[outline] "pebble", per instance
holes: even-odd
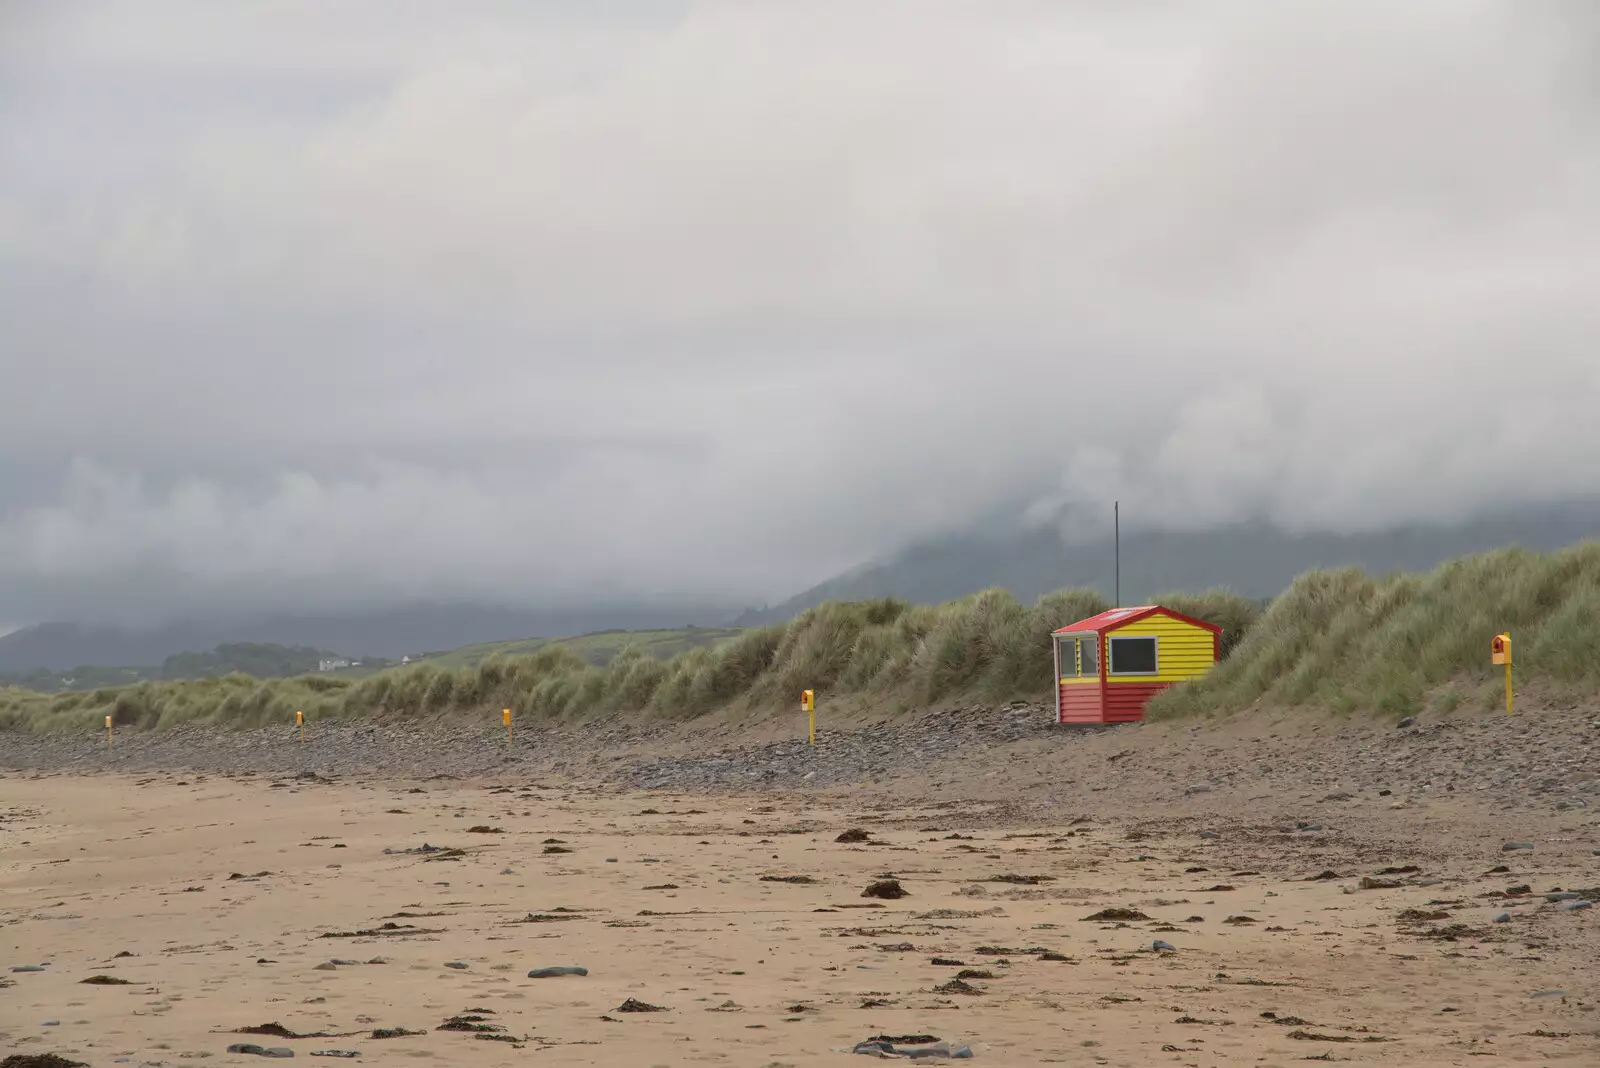
[[[1561,997],[1567,996],[1567,992],[1563,989],[1548,989],[1534,992],[1529,995],[1530,998]]]
[[[588,976],[588,968],[581,966],[551,966],[533,969],[527,973],[527,977],[532,979],[571,976]]]
[[[1154,940],[1151,947],[1158,952],[1175,952],[1177,947],[1163,940]]]
[[[333,971],[337,970],[337,965],[331,961],[327,961],[314,966],[314,970]]]
[[[47,971],[45,967],[38,965],[25,965],[21,966],[16,966],[9,969],[14,973],[35,973]]]
[[[1544,894],[1544,899],[1548,902],[1557,902],[1575,900],[1581,896],[1575,892],[1552,892]]]
[[[883,1039],[872,1039],[855,1044],[850,1052],[884,1059],[895,1058],[904,1058],[916,1060],[930,1059],[972,1059],[974,1055],[969,1046],[964,1045],[954,1046],[942,1041],[929,1046],[905,1046],[897,1047]]]
[[[1397,722],[1397,728],[1400,729],[1408,728],[1416,724],[1416,717],[1406,717]]]
[[[1534,848],[1533,843],[1504,843],[1501,848],[1502,852],[1522,850],[1530,850]]]
[[[1572,911],[1589,909],[1593,907],[1593,903],[1587,900],[1569,900],[1564,901],[1557,905],[1557,909],[1565,911]]]
[[[49,1027],[53,1027],[60,1026],[60,1021],[57,1019],[50,1019],[42,1022],[42,1026]]]
[[[1211,786],[1207,784],[1195,784],[1188,787],[1184,791],[1186,795],[1201,794],[1211,792]]]
[[[468,968],[467,963],[456,961],[444,963],[444,967],[459,970],[464,970]]]
[[[1493,918],[1494,923],[1511,923],[1511,914],[1502,912]]]
[[[1219,832],[1212,830],[1201,830],[1198,835],[1200,838],[1207,839],[1216,839],[1221,837]]]

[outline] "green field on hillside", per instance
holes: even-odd
[[[714,645],[737,636],[741,632],[736,628],[689,628],[641,631],[613,630],[561,638],[538,638],[473,644],[446,652],[429,654],[413,659],[412,663],[452,669],[474,668],[492,656],[520,656],[532,654],[550,646],[560,646],[570,650],[587,663],[604,667],[624,649],[632,646],[657,659],[667,659],[693,648]]]
[[[238,725],[291,722],[298,709],[313,719],[492,714],[506,706],[525,719],[565,720],[616,715],[688,718],[724,710],[750,713],[792,708],[801,689],[812,688],[840,709],[865,706],[892,712],[957,699],[1047,698],[1053,688],[1050,631],[1109,607],[1098,593],[1082,589],[1058,591],[1026,606],[1003,590],[990,590],[938,606],[915,606],[891,599],[820,605],[785,625],[734,631],[657,631],[593,635],[557,641],[479,645],[359,679],[322,675],[266,680],[237,675],[50,695],[15,689],[0,691],[0,726],[94,730],[109,713],[121,724],[152,728],[196,721]],[[1306,573],[1267,607],[1223,591],[1161,597],[1160,602],[1223,627],[1224,661],[1206,677],[1164,693],[1151,706],[1152,717],[1228,713],[1259,706],[1400,715],[1494,705],[1501,675],[1488,664],[1488,641],[1498,630],[1512,631],[1522,685],[1547,698],[1594,698],[1600,683],[1600,542],[1546,554],[1510,549],[1455,560],[1425,575],[1374,577],[1355,569]]]

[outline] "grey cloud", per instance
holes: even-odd
[[[1594,121],[1595,18],[1586,6],[1480,3],[955,4],[454,5],[420,9],[215,5],[38,7],[0,55],[8,80],[0,134],[0,466],[29,473],[0,494],[0,595],[33,618],[66,612],[169,613],[213,601],[294,606],[457,594],[527,602],[618,595],[772,599],[920,533],[962,525],[1028,498],[1033,520],[1090,530],[1119,498],[1152,523],[1196,527],[1261,516],[1294,528],[1349,530],[1594,494],[1600,390],[1600,132]],[[105,87],[164,104],[145,123]]]

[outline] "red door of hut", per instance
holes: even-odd
[[[1056,637],[1058,723],[1099,723],[1104,721],[1104,677],[1099,635],[1092,632],[1060,633]]]

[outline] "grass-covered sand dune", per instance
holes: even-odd
[[[83,729],[96,727],[109,713],[120,726],[161,727],[199,721],[246,726],[292,722],[297,710],[312,718],[352,719],[399,715],[493,714],[509,706],[522,718],[573,720],[621,713],[689,718],[728,708],[793,709],[805,687],[831,698],[850,696],[900,710],[969,694],[993,700],[1048,692],[1052,667],[1049,634],[1053,629],[1109,607],[1096,592],[1063,590],[1026,607],[1004,590],[991,590],[939,606],[912,606],[890,599],[820,605],[786,625],[753,629],[661,659],[642,646],[626,647],[604,664],[595,664],[566,643],[546,645],[527,655],[493,655],[472,666],[450,667],[428,661],[355,680],[322,675],[266,680],[237,675],[53,695],[13,689],[0,693],[0,726]],[[1166,599],[1183,610],[1228,622],[1233,632],[1243,632],[1252,607],[1245,599],[1219,593]]]
[[[1355,568],[1304,573],[1255,620],[1232,654],[1205,679],[1162,695],[1152,707],[1157,716],[1239,710],[1258,702],[1280,707],[1314,706],[1337,712],[1373,711],[1403,716],[1425,711],[1447,712],[1463,706],[1499,707],[1505,698],[1503,669],[1490,666],[1490,640],[1499,631],[1511,632],[1517,688],[1538,699],[1571,702],[1600,698],[1600,542],[1588,541],[1550,554],[1508,549],[1456,559],[1426,574],[1373,577]]]
[[[892,600],[824,604],[781,626],[748,630],[664,659],[641,647],[624,648],[602,666],[557,643],[525,655],[492,655],[470,666],[416,665],[356,680],[322,676],[261,680],[239,675],[52,695],[12,689],[0,692],[0,726],[39,730],[95,728],[109,713],[119,725],[156,728],[197,721],[242,726],[292,722],[297,710],[314,719],[491,714],[508,706],[522,718],[567,720],[621,714],[690,718],[719,711],[792,709],[805,687],[831,699],[897,711],[958,699],[1048,698],[1051,685],[1050,631],[1109,606],[1092,590],[1062,590],[1023,606],[1004,590],[990,590],[940,606],[915,606]],[[1224,627],[1225,660],[1208,678],[1173,689],[1153,703],[1153,717],[1228,712],[1259,703],[1402,715],[1500,701],[1500,675],[1488,665],[1488,640],[1500,629],[1513,632],[1519,676],[1544,698],[1600,694],[1600,543],[1587,543],[1547,555],[1511,549],[1455,560],[1426,575],[1373,577],[1354,569],[1304,573],[1258,617],[1254,603],[1223,591],[1160,597],[1160,602]]]

